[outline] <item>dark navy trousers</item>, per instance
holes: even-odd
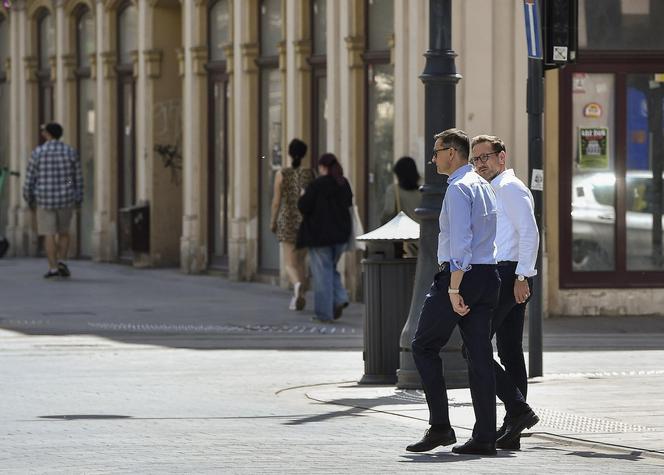
[[[463,318],[454,312],[447,292],[450,282],[450,270],[437,273],[424,302],[412,346],[414,360],[420,374],[430,414],[429,420],[430,424],[450,426],[448,400],[440,351],[448,342],[454,329],[458,325],[468,358],[470,389],[476,421],[472,437],[481,442],[494,442],[496,430],[496,395],[493,353],[491,342],[491,320],[499,298],[500,279],[495,265],[475,265],[465,273],[459,290],[465,302],[470,308],[470,312]]]
[[[514,282],[516,278],[516,262],[501,263],[498,268],[502,283],[498,305],[494,313],[492,324],[492,331],[496,336],[496,343],[498,354],[502,367],[497,361],[493,361],[496,378],[496,390],[498,398],[503,402],[508,416],[519,415],[529,408],[525,401],[527,394],[527,376],[523,351],[522,339],[527,302],[519,304],[514,297]],[[532,279],[529,277],[528,281],[532,293]]]

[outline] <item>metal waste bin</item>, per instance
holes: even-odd
[[[149,253],[150,247],[150,227],[149,204],[141,204],[120,209],[120,249],[126,251]]]
[[[400,211],[396,217],[376,230],[358,237],[357,240],[368,242],[368,257],[362,260],[365,303],[364,336],[364,374],[358,383],[363,384],[393,384],[397,381],[396,372],[399,366],[399,339],[409,313],[415,277],[416,258],[399,258],[395,252],[395,243],[419,240],[419,224]]]

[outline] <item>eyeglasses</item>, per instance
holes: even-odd
[[[471,157],[469,161],[472,165],[479,161],[483,163],[486,163],[491,155],[498,154],[501,152],[499,151],[493,151],[495,152],[485,153],[475,157]]]
[[[457,150],[453,147],[444,147],[442,148],[437,148],[439,149],[434,148],[433,151],[433,157],[437,157],[436,156],[439,151],[444,151],[450,149]]]

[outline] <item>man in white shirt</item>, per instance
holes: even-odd
[[[503,401],[507,412],[503,425],[498,431],[496,445],[498,449],[520,449],[520,433],[536,424],[540,420],[526,402],[527,388],[527,377],[523,352],[522,339],[526,305],[531,295],[532,277],[537,274],[535,267],[539,244],[539,234],[534,214],[534,202],[531,192],[520,179],[516,177],[513,170],[506,168],[507,153],[504,142],[498,136],[480,135],[472,139],[472,156],[470,160],[479,175],[491,183],[497,198],[497,222],[496,241],[498,268],[502,282],[499,302],[492,319],[492,331],[495,335],[499,357],[504,369],[494,360],[497,396]]]

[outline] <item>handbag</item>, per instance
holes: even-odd
[[[363,241],[357,241],[357,237],[365,233],[363,227],[359,214],[358,208],[356,205],[352,205],[349,207],[349,211],[351,218],[351,232],[350,237],[348,243],[348,250],[351,251],[359,250],[363,251],[366,250],[366,243]]]

